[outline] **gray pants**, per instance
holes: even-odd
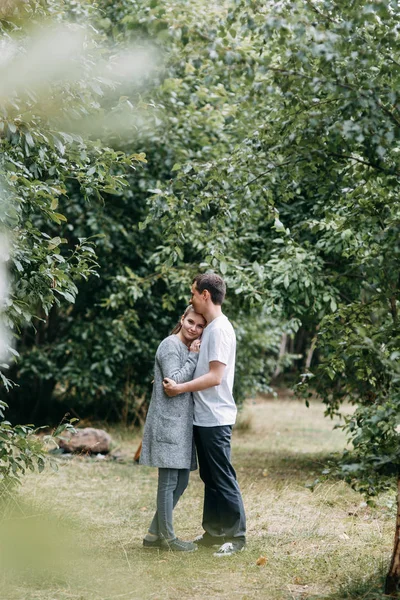
[[[176,539],[173,526],[173,511],[179,499],[187,487],[189,479],[190,469],[177,469],[159,468],[158,473],[157,510],[154,516],[148,531],[153,534],[168,540]]]

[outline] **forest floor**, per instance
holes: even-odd
[[[383,577],[389,562],[395,523],[394,493],[379,497],[374,508],[367,506],[362,497],[342,482],[331,480],[317,485],[313,491],[307,486],[319,476],[329,455],[343,449],[346,439],[340,430],[333,430],[334,422],[323,417],[323,406],[315,400],[307,410],[303,402],[284,396],[274,400],[261,398],[248,402],[233,437],[233,459],[242,491],[247,514],[248,544],[244,552],[226,558],[214,558],[212,548],[186,554],[142,549],[142,540],[154,510],[157,470],[134,464],[132,458],[141,433],[120,428],[109,428],[115,444],[114,455],[119,459],[86,457],[58,458],[58,472],[47,469],[40,475],[28,474],[15,502],[8,507],[8,518],[0,521],[0,598],[7,600],[249,600],[359,599],[370,600],[381,598]],[[175,531],[180,538],[190,540],[201,532],[202,484],[196,471],[175,512]]]

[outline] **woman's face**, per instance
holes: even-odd
[[[181,322],[182,328],[181,333],[186,340],[192,341],[200,337],[204,329],[206,322],[203,316],[191,310],[185,317],[182,317]]]

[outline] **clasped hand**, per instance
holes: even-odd
[[[169,378],[165,377],[163,380],[164,393],[165,392],[167,396],[172,397],[173,397],[179,394],[179,391],[177,390],[178,386],[178,384],[173,380]]]
[[[193,341],[190,346],[189,349],[190,352],[196,352],[198,353],[200,349],[201,341],[200,339],[197,339]]]

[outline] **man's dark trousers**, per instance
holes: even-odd
[[[223,538],[227,541],[236,540],[245,541],[246,521],[242,498],[235,471],[231,463],[231,447],[232,425],[210,427],[194,426],[194,436],[198,458],[201,478],[205,485],[203,516],[202,524],[205,531],[213,536]]]

